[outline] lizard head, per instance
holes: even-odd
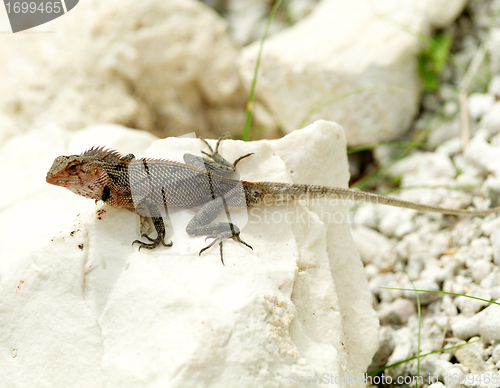
[[[109,182],[109,177],[103,165],[103,162],[94,157],[84,154],[80,155],[60,156],[56,158],[46,177],[47,182],[54,185],[64,187],[77,194],[89,198],[99,200],[102,198],[104,189]]]

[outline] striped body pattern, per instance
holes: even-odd
[[[199,252],[201,253],[219,241],[222,256],[222,241],[231,238],[251,248],[238,237],[240,232],[237,226],[229,222],[212,223],[219,214],[231,208],[241,208],[255,206],[264,201],[326,197],[347,200],[369,202],[426,211],[457,215],[481,216],[500,211],[500,207],[484,210],[452,209],[425,205],[352,189],[345,188],[271,182],[251,182],[238,180],[235,170],[236,163],[250,155],[244,155],[231,164],[217,153],[222,137],[218,141],[215,151],[203,138],[211,153],[204,152],[210,159],[190,154],[183,155],[186,164],[162,159],[142,158],[136,159],[133,154],[122,155],[115,151],[100,147],[93,147],[80,155],[60,156],[56,158],[46,177],[48,183],[66,188],[79,195],[101,201],[111,206],[135,209],[138,214],[152,218],[157,232],[156,240],[143,235],[151,244],[135,240],[142,248],[152,249],[159,245],[172,246],[163,241],[165,234],[165,226],[157,207],[200,208],[185,230],[192,236],[206,236],[214,239],[210,245]]]

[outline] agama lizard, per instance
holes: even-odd
[[[222,262],[222,241],[231,238],[251,248],[248,244],[241,240],[239,227],[230,222],[211,223],[221,212],[230,208],[246,208],[255,206],[265,200],[292,199],[302,197],[330,197],[382,204],[425,211],[456,215],[482,216],[500,211],[500,207],[483,210],[454,209],[431,206],[346,188],[272,182],[258,182],[240,181],[233,176],[237,162],[253,154],[245,155],[230,163],[221,156],[218,151],[223,136],[218,140],[215,150],[203,139],[211,153],[202,152],[211,159],[189,154],[184,154],[184,164],[163,159],[137,158],[132,154],[124,156],[115,151],[100,147],[93,147],[80,155],[60,156],[56,158],[45,180],[51,184],[64,187],[79,195],[101,201],[113,207],[133,208],[139,215],[151,217],[157,233],[155,240],[144,233],[141,236],[151,242],[149,244],[136,239],[132,244],[139,244],[140,248],[153,249],[160,245],[172,247],[172,242],[165,243],[165,226],[158,207],[200,208],[185,228],[190,236],[203,236],[214,239],[209,245],[201,250],[199,254],[219,242]]]

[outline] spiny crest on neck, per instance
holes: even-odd
[[[104,162],[114,164],[118,164],[122,162],[130,161],[130,155],[125,156],[114,150],[101,146],[95,147],[95,146],[82,153],[82,156],[87,156],[92,157]]]

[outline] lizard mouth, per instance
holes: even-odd
[[[60,185],[68,182],[68,179],[60,178],[62,177],[55,177],[51,175],[47,174],[46,178],[46,182],[50,184],[60,186]]]

